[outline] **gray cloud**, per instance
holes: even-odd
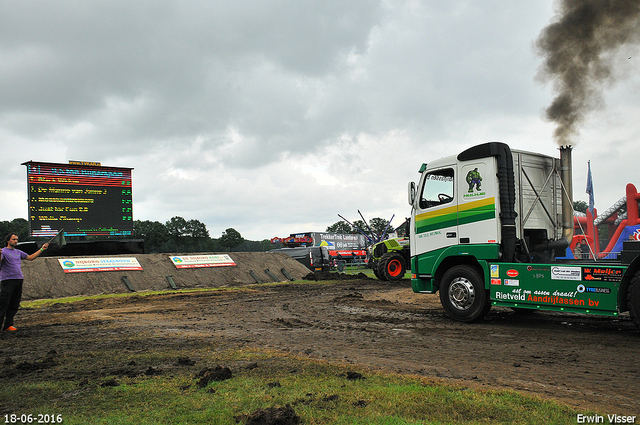
[[[536,38],[553,17],[549,0],[520,3],[451,1],[290,1],[142,2],[56,2],[26,1],[0,3],[0,138],[7,147],[0,160],[9,183],[0,192],[4,199],[26,199],[22,162],[29,160],[60,162],[76,159],[134,168],[134,218],[164,221],[175,215],[203,220],[214,237],[229,226],[254,239],[306,230],[323,230],[342,215],[362,210],[368,216],[408,216],[405,191],[407,181],[415,178],[419,164],[487,140],[504,140],[515,147],[555,154],[551,125],[540,117],[552,98],[534,79],[540,61],[532,47]],[[589,140],[615,136],[621,145],[640,133],[634,121],[619,136],[620,124],[586,127],[584,148],[575,152],[574,164],[593,155]],[[630,68],[625,92],[613,93],[624,114],[636,111],[639,76]],[[26,215],[26,203],[15,202],[4,213],[4,220]],[[623,186],[618,180],[606,184]]]

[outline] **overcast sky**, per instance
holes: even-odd
[[[51,162],[94,161],[103,165],[133,168],[134,219],[165,222],[174,216],[201,220],[215,239],[231,226],[248,239],[259,240],[297,232],[320,231],[340,220],[337,213],[356,221],[360,209],[366,218],[395,216],[392,224],[398,225],[411,213],[407,200],[407,183],[418,178],[419,165],[487,141],[504,141],[512,147],[558,156],[552,125],[543,116],[553,97],[552,87],[536,78],[543,60],[533,47],[542,30],[554,20],[556,5],[552,0],[511,1],[497,0],[362,1],[358,0],[96,1],[0,1],[0,165],[2,172],[0,221],[28,216],[25,161]],[[625,194],[626,183],[640,184],[637,160],[640,148],[640,53],[625,45],[612,57],[618,82],[605,85],[599,109],[589,114],[579,129],[574,151],[574,199],[586,201],[587,160],[591,160],[596,206],[602,212]]]

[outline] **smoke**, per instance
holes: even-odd
[[[538,76],[544,82],[551,81],[556,95],[552,103],[546,110],[546,118],[556,124],[554,136],[559,145],[575,144],[573,139],[577,134],[577,128],[587,114],[601,104],[601,95],[604,85],[615,83],[615,74],[612,70],[615,55],[622,46],[630,46],[640,42],[640,0],[561,0],[557,20],[543,29],[536,43],[537,50],[545,59]]]

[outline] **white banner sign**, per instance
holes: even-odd
[[[557,266],[551,266],[551,279],[558,280],[571,280],[578,281],[582,280],[581,267]]]
[[[171,260],[177,269],[186,268],[215,267],[231,266],[235,266],[236,264],[228,254],[219,254],[217,255],[207,255],[185,256],[175,256],[171,257]]]
[[[88,258],[66,259],[58,259],[59,262],[62,268],[65,273],[84,272],[120,271],[143,270],[137,259],[132,257],[112,257],[108,258]]]

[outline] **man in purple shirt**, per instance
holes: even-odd
[[[34,253],[28,255],[24,252],[16,248],[18,241],[18,236],[14,233],[10,233],[5,238],[6,247],[1,249],[0,260],[0,322],[4,331],[13,331],[17,330],[13,325],[13,319],[19,308],[21,299],[23,281],[24,277],[21,268],[21,261],[25,259],[31,261],[38,257],[44,250],[48,248],[48,243],[43,244],[41,248]]]

